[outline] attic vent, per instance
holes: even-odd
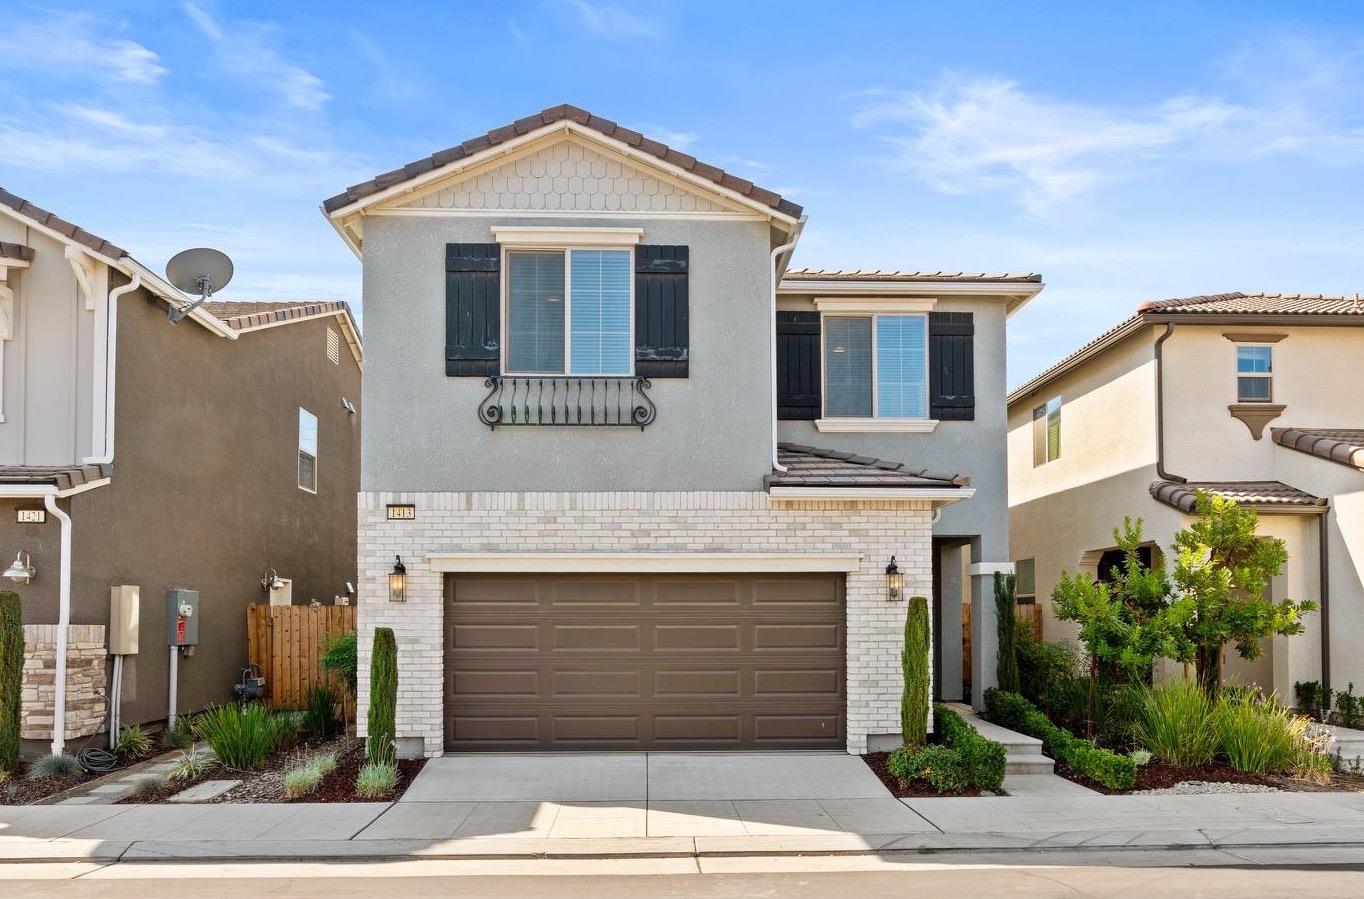
[[[326,330],[326,349],[327,355],[330,361],[335,364],[339,364],[339,335],[329,326]]]

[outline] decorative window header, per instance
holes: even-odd
[[[815,297],[814,303],[819,312],[902,313],[925,313],[931,311],[937,302],[934,298],[882,297]]]
[[[520,226],[495,226],[490,229],[496,243],[511,246],[545,246],[549,247],[588,246],[603,246],[622,247],[636,245],[642,240],[643,228]]]

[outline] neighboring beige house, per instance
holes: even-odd
[[[1176,531],[1189,523],[1197,488],[1230,497],[1261,512],[1261,533],[1284,539],[1290,559],[1285,573],[1270,586],[1274,598],[1317,599],[1322,611],[1307,616],[1304,635],[1267,640],[1263,657],[1249,663],[1228,647],[1226,677],[1261,684],[1291,702],[1295,681],[1326,680],[1338,690],[1352,681],[1364,688],[1364,656],[1354,650],[1364,622],[1364,404],[1359,387],[1364,367],[1364,303],[1357,298],[1230,293],[1144,303],[1132,316],[1012,392],[1008,398],[1011,555],[1019,572],[1019,596],[1045,605],[1043,635],[1050,641],[1074,637],[1074,626],[1051,616],[1048,599],[1063,570],[1101,575],[1115,561],[1112,531],[1125,515],[1142,518],[1153,552],[1168,552]]]

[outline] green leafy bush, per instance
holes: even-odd
[[[1142,746],[1166,762],[1183,767],[1201,766],[1212,762],[1218,749],[1218,731],[1216,719],[1216,703],[1195,680],[1181,679],[1153,688],[1144,688],[1141,693],[1141,700],[1133,726],[1135,737]]]
[[[12,771],[18,764],[20,748],[22,671],[24,648],[20,597],[12,591],[0,591],[0,771]]]
[[[174,724],[162,732],[162,739],[166,746],[175,749],[186,749],[194,742],[193,716],[185,715],[176,716]]]
[[[356,696],[358,667],[357,646],[358,641],[356,632],[349,632],[324,639],[321,644],[322,652],[320,662],[323,670],[340,678],[351,697]]]
[[[313,758],[301,765],[286,772],[284,778],[285,794],[292,799],[314,792],[321,784],[325,777],[336,769],[336,756],[331,752]]]
[[[956,751],[962,759],[966,779],[969,785],[984,790],[998,792],[1001,788],[1006,774],[1007,752],[1004,746],[983,736],[957,713],[944,705],[939,704],[934,707],[935,734],[942,744]]]
[[[35,760],[29,767],[27,777],[32,780],[36,780],[69,776],[78,773],[81,769],[80,764],[75,757],[65,754],[47,754]]]
[[[902,653],[903,688],[901,706],[902,738],[905,746],[918,747],[923,745],[926,738],[929,709],[929,642],[931,638],[927,600],[921,596],[913,596],[908,600]]]
[[[195,718],[193,728],[198,737],[207,742],[220,762],[230,769],[245,770],[260,768],[275,748],[280,737],[282,716],[276,716],[262,704],[211,706]]]
[[[1336,692],[1332,721],[1336,725],[1353,729],[1358,729],[1364,726],[1364,701],[1354,695],[1354,683],[1350,682],[1346,690]]]
[[[1270,699],[1265,699],[1248,692],[1224,690],[1216,708],[1215,721],[1219,747],[1235,770],[1257,774],[1290,772],[1301,760],[1300,746],[1308,720],[1294,715]]]
[[[398,681],[396,638],[390,628],[376,628],[374,635],[370,676],[370,700],[367,723],[367,759],[372,765],[393,764],[395,760],[396,720],[396,708]]]
[[[152,741],[139,725],[134,724],[121,727],[115,746],[115,751],[118,755],[126,757],[138,757],[148,754],[152,748]]]
[[[306,706],[302,718],[302,729],[320,739],[329,739],[338,733],[341,725],[338,710],[340,700],[334,687],[330,683],[318,682],[309,687],[306,697]]]
[[[1087,675],[1080,675],[1081,661],[1076,647],[1067,642],[1047,642],[1037,639],[1029,628],[1023,628],[1016,633],[1016,653],[1018,662],[1020,688],[1017,692],[1030,701],[1053,721],[1074,731],[1082,728],[1087,717],[1088,693],[1089,687]]]
[[[299,742],[303,729],[304,713],[292,710],[281,710],[274,713],[276,732],[274,750],[281,751],[291,749]]]
[[[1324,716],[1330,708],[1321,681],[1299,681],[1294,684],[1295,699],[1297,708],[1305,714],[1316,716]]]
[[[1044,751],[1055,760],[1064,764],[1077,773],[1114,790],[1129,790],[1135,782],[1136,764],[1132,758],[1096,747],[1088,741],[1074,736],[1069,732],[1053,724],[1023,696],[989,687],[984,694],[989,720],[1008,728],[1042,740]]]
[[[887,766],[894,775],[907,782],[914,781],[926,782],[940,793],[963,791],[968,785],[968,777],[965,763],[960,753],[946,746],[935,744],[916,749],[905,746],[892,751]]]
[[[380,798],[389,794],[396,788],[398,776],[397,766],[395,762],[377,763],[366,763],[360,770],[356,782],[356,794],[363,798]]]

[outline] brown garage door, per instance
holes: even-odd
[[[831,574],[790,575],[452,575],[447,577],[445,736],[449,750],[843,748],[845,723],[844,576]]]

